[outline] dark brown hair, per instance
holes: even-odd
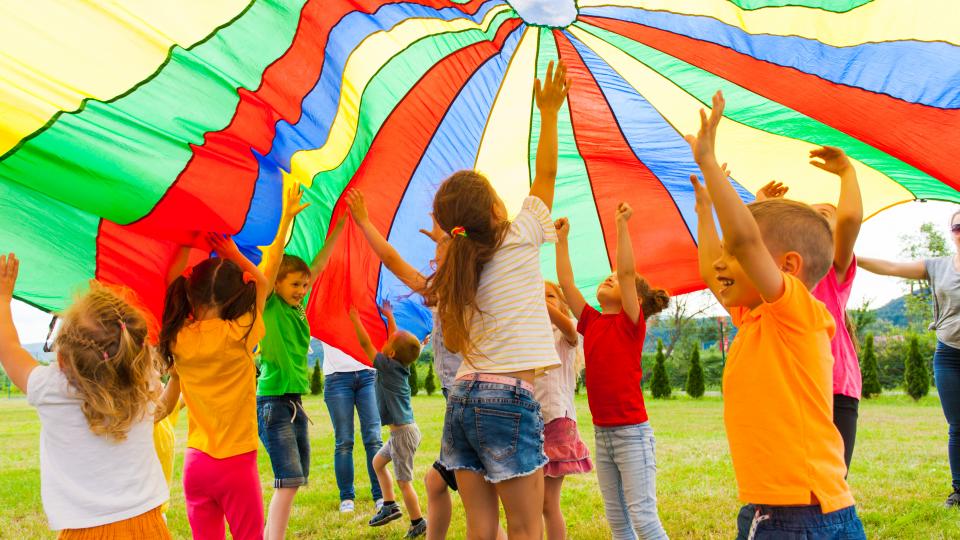
[[[636,276],[636,289],[641,306],[643,317],[646,319],[661,312],[669,306],[670,296],[666,290],[661,288],[652,288],[643,276]]]
[[[425,295],[428,305],[436,307],[443,334],[445,347],[452,352],[461,354],[466,361],[474,351],[469,334],[470,319],[477,310],[476,295],[482,270],[485,264],[491,260],[502,242],[509,225],[508,221],[494,223],[494,209],[498,199],[493,188],[485,177],[474,171],[460,171],[443,181],[435,196],[433,208],[434,216],[440,226],[449,233],[456,227],[463,227],[466,235],[452,234],[436,272],[428,278]]]
[[[288,274],[295,273],[301,273],[309,277],[313,274],[308,264],[301,258],[293,255],[283,254],[275,282],[281,282]]]
[[[173,363],[172,349],[177,335],[187,320],[202,308],[219,308],[221,320],[235,320],[251,312],[256,318],[256,283],[252,281],[245,283],[242,269],[232,261],[214,257],[206,260],[195,266],[189,274],[189,278],[180,276],[169,285],[166,296],[159,342],[159,350],[165,361]]]
[[[827,220],[809,205],[795,201],[783,199],[769,199],[752,203],[748,206],[760,230],[765,245],[772,255],[777,256],[792,251],[798,253],[802,259],[802,274],[798,276],[808,289],[812,289],[826,274],[833,263],[834,253],[833,235]]]

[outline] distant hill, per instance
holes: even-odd
[[[906,326],[908,322],[906,314],[906,305],[905,300],[907,295],[893,300],[881,307],[873,310],[879,320],[885,320],[898,327]]]

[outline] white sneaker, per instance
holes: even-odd
[[[380,498],[375,501],[375,504],[376,512],[380,511],[384,504],[384,498]]]
[[[342,513],[347,513],[354,512],[355,508],[354,501],[352,500],[343,500],[340,504],[339,511]]]

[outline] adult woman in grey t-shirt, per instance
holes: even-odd
[[[932,288],[934,303],[934,321],[931,326],[935,329],[938,341],[934,357],[934,373],[936,386],[944,414],[949,425],[948,454],[952,477],[953,491],[945,502],[946,506],[960,508],[960,210],[951,217],[950,228],[953,241],[958,254],[949,256],[910,262],[896,262],[866,258],[858,258],[858,265],[862,268],[876,274],[919,280],[927,280]]]

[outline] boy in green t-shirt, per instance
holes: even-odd
[[[299,185],[288,190],[284,211],[275,241],[266,251],[263,266],[264,273],[274,286],[273,294],[268,298],[263,313],[266,334],[261,343],[261,369],[257,389],[258,433],[270,459],[275,478],[274,485],[275,491],[270,503],[264,537],[268,540],[284,538],[294,497],[299,487],[308,483],[310,452],[307,419],[300,396],[310,391],[307,357],[311,335],[305,312],[305,297],[328,262],[330,253],[343,228],[344,220],[339,220],[331,231],[323,247],[309,266],[299,257],[283,254],[283,248],[294,217],[308,205],[300,203],[301,193]]]

